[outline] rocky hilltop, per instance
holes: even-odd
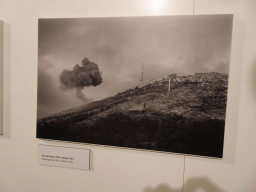
[[[224,120],[225,118],[227,96],[228,80],[228,75],[214,72],[209,73],[196,73],[195,75],[183,76],[177,76],[176,74],[172,74],[165,78],[158,80],[151,80],[151,82],[142,87],[134,87],[133,89],[129,89],[112,97],[111,97],[75,108],[38,120],[38,122],[49,121],[59,118],[63,115],[66,116],[69,114],[71,115],[75,113],[93,113],[101,116],[109,113],[118,111],[119,112],[139,111],[147,109],[151,109],[153,111],[158,111],[164,113],[176,113],[180,115],[196,117],[201,117]]]
[[[137,148],[203,155],[220,157],[222,153],[228,84],[228,75],[219,73],[212,72],[210,73],[196,73],[195,75],[183,76],[179,76],[172,74],[159,80],[153,80],[142,87],[137,86],[133,88],[126,90],[112,97],[110,97],[75,108],[38,120],[37,125],[37,136],[41,138],[65,140],[106,145],[110,145],[133,148]],[[189,138],[184,142],[183,140],[190,134],[195,134],[193,143],[186,143]],[[216,147],[209,153],[208,149],[213,148],[212,144]],[[178,130],[183,131],[182,135]],[[170,137],[165,137],[166,133]],[[171,137],[174,140],[169,141]],[[99,139],[103,137],[106,139]]]
[[[156,84],[166,82],[170,80],[170,82],[174,84],[175,83],[187,81],[192,82],[210,83],[216,82],[222,80],[227,82],[228,76],[229,75],[215,72],[211,72],[209,73],[196,73],[195,75],[183,76],[177,76],[177,74],[172,74],[165,78],[159,79],[161,80],[156,80],[152,79],[150,83],[148,85],[152,84]]]

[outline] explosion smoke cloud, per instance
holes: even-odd
[[[81,91],[84,87],[92,86],[96,87],[102,83],[102,78],[97,64],[93,62],[90,62],[88,58],[84,58],[82,61],[82,66],[79,66],[78,64],[73,67],[73,70],[63,70],[60,75],[59,79],[61,83],[61,88],[65,90],[72,89],[76,89],[76,97],[86,102],[89,101]]]

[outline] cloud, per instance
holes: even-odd
[[[81,105],[82,104],[79,100],[77,101],[73,101],[72,97],[72,93],[69,92],[65,93],[64,92],[59,90],[59,83],[54,79],[54,75],[53,75],[49,72],[52,71],[54,67],[54,62],[51,58],[46,56],[46,57],[39,58],[38,80],[38,98],[37,103],[38,101],[37,110],[37,119],[42,118],[52,114],[57,113],[70,108]]]
[[[93,62],[90,62],[88,58],[84,58],[82,61],[82,66],[79,66],[78,64],[73,67],[73,70],[68,70],[66,69],[62,71],[59,77],[59,79],[61,83],[61,88],[64,90],[72,89],[76,89],[76,94],[77,98],[83,100],[81,101],[87,102],[88,100],[84,94],[80,91],[85,87],[93,86],[95,87],[101,84],[102,82],[102,78],[97,64]]]

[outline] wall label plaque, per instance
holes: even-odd
[[[41,145],[38,145],[38,163],[44,165],[72,168],[89,170],[90,168],[90,150],[81,148],[63,147],[59,146],[43,145],[39,144]]]

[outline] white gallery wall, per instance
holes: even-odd
[[[206,191],[249,192],[256,191],[256,73],[256,0],[250,0],[103,0],[0,0],[0,20],[4,20],[4,121],[3,134],[0,138],[0,192],[7,192],[100,192],[104,191],[121,192],[198,192]],[[36,139],[37,75],[38,18],[57,18],[135,16],[164,15],[192,15],[195,14],[234,14],[233,30],[227,110],[224,149],[224,159],[213,159],[172,154],[151,152],[90,145],[49,141]],[[91,150],[91,171],[82,170],[38,165],[37,160],[37,144],[43,144],[85,148]]]

